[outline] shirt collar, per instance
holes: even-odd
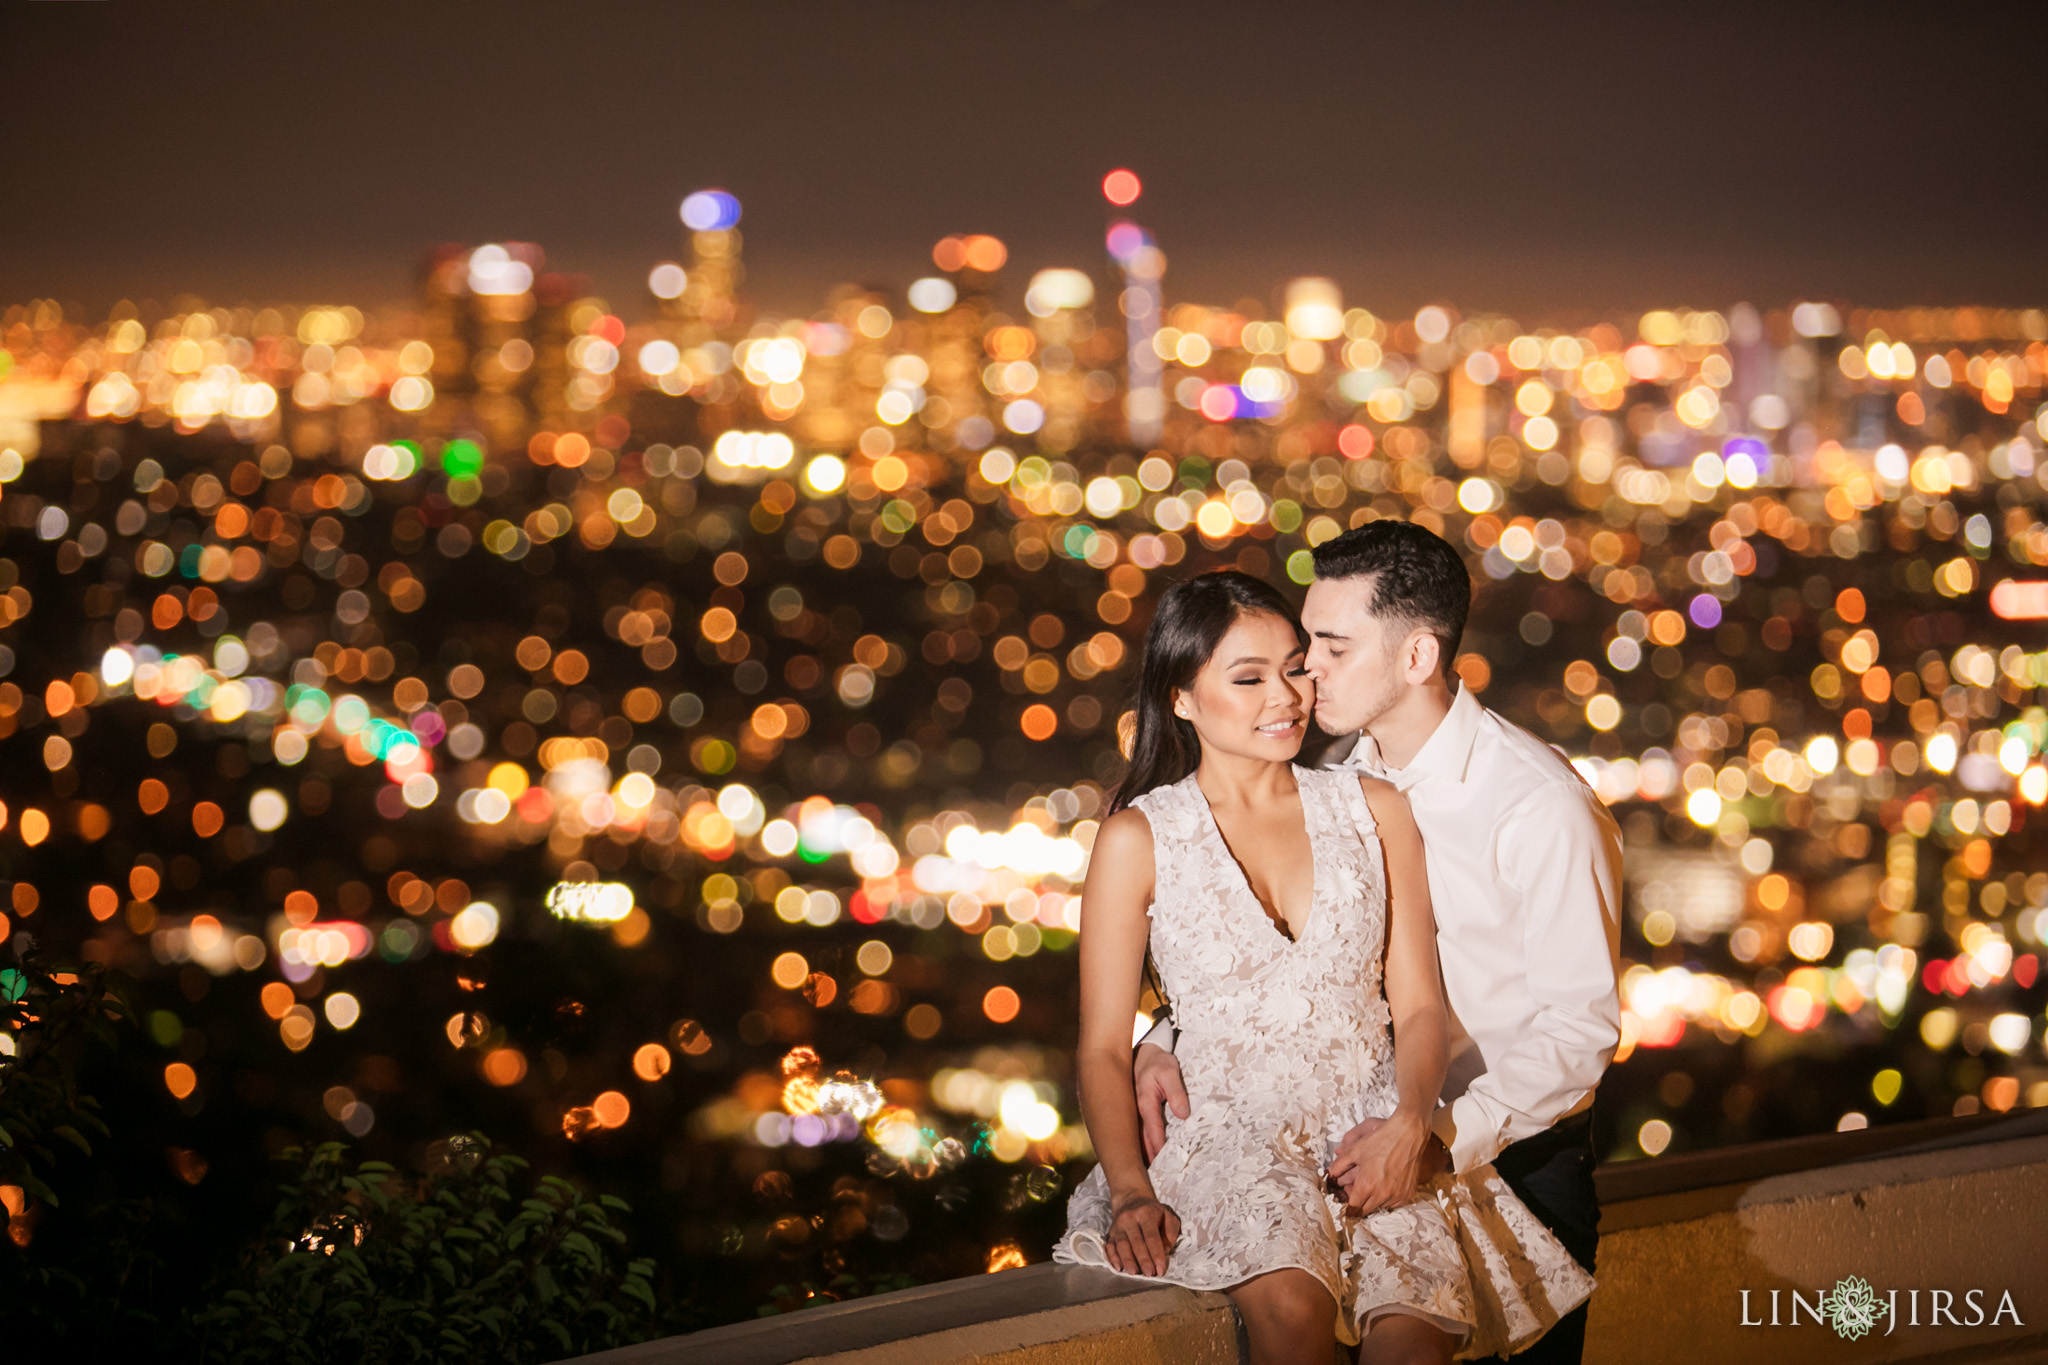
[[[1404,789],[1424,776],[1440,776],[1463,782],[1468,769],[1484,709],[1473,694],[1461,682],[1448,712],[1405,769],[1390,769],[1385,766],[1376,741],[1362,733],[1349,758],[1353,765],[1385,776]]]

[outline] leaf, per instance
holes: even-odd
[[[69,1124],[61,1124],[50,1129],[53,1135],[65,1139],[86,1155],[91,1155],[91,1146],[85,1137],[74,1127]]]

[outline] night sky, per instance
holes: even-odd
[[[530,239],[635,316],[649,265],[682,252],[676,204],[688,189],[720,184],[741,196],[751,293],[770,308],[809,312],[839,279],[897,287],[930,268],[929,245],[949,231],[990,232],[1012,246],[1011,288],[1043,265],[1102,267],[1100,175],[1126,164],[1146,178],[1138,213],[1168,253],[1171,298],[1267,301],[1289,275],[1332,274],[1352,302],[1392,312],[1434,299],[1558,318],[1648,306],[1837,297],[1865,304],[2042,304],[2048,297],[2048,126],[2039,97],[2048,7],[2032,5],[1485,5],[1017,3],[853,4],[170,4],[13,2],[0,11],[0,303],[52,295],[100,314],[118,298],[389,303],[409,297],[415,263],[432,243]]]

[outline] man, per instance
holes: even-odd
[[[1592,1179],[1590,1105],[1619,1040],[1618,955],[1621,850],[1618,827],[1593,793],[1555,749],[1481,705],[1457,680],[1452,666],[1471,602],[1469,573],[1452,546],[1420,526],[1383,519],[1344,533],[1318,546],[1302,619],[1312,638],[1306,665],[1317,685],[1316,720],[1329,734],[1358,737],[1333,763],[1393,781],[1406,794],[1423,837],[1446,994],[1457,1028],[1442,1104],[1426,1136],[1367,1123],[1393,1166],[1426,1172],[1446,1158],[1458,1172],[1489,1163],[1588,1271],[1594,1267],[1599,1212]],[[1164,1023],[1140,1045],[1134,1071],[1149,1154],[1165,1140],[1163,1105],[1185,1119],[1189,1108]],[[1587,1313],[1583,1305],[1515,1361],[1520,1365],[1580,1360]]]

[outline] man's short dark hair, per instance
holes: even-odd
[[[1417,524],[1382,518],[1351,529],[1312,549],[1315,578],[1321,581],[1368,577],[1373,581],[1369,609],[1375,614],[1409,622],[1431,633],[1439,641],[1441,666],[1447,682],[1454,679],[1454,661],[1470,608],[1472,579],[1461,557],[1447,541]]]

